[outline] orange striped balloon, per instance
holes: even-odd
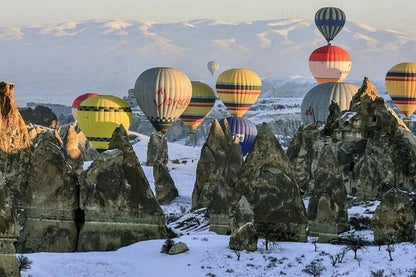
[[[387,91],[398,108],[402,112],[408,117],[412,115],[416,109],[416,63],[407,62],[405,63],[401,63],[394,66],[387,72],[385,79],[385,83]]]
[[[220,99],[221,99],[232,116],[241,117],[245,114],[252,104],[254,104],[261,92],[262,84],[260,77],[253,71],[245,68],[234,68],[222,72],[217,79],[216,84],[216,90]]]
[[[318,48],[312,52],[309,58],[309,67],[312,74],[319,84],[330,82],[341,82],[345,79],[349,72],[351,68],[351,57],[347,51],[340,47],[331,45],[329,45],[322,47]]]
[[[185,111],[181,114],[180,118],[188,128],[191,133],[202,123],[205,118],[211,111],[214,106],[216,98],[213,89],[205,83],[197,81],[191,81],[192,87],[192,97],[190,102]]]

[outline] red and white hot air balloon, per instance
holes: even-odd
[[[330,82],[341,82],[345,79],[349,72],[351,68],[351,58],[348,52],[344,49],[340,47],[332,45],[329,45],[318,48],[311,53],[309,59],[309,67],[312,74],[319,84]]]

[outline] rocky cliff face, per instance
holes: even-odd
[[[338,162],[333,153],[330,146],[326,145],[323,149],[319,158],[317,167],[320,170],[316,174],[314,186],[310,196],[308,209],[309,227],[309,235],[319,237],[319,242],[326,242],[332,239],[337,239],[339,233],[346,231],[349,227],[348,220],[348,215],[347,211],[348,207],[347,198],[347,192],[343,182],[341,173],[340,172]]]
[[[376,243],[385,244],[403,242],[415,242],[415,232],[414,228],[415,222],[415,215],[410,201],[409,194],[394,188],[386,193],[381,203],[375,211],[374,216],[371,222],[371,227],[374,232],[374,239]]]
[[[158,163],[161,163],[166,165],[168,161],[168,153],[167,138],[164,136],[160,135],[156,132],[153,132],[150,136],[148,145],[147,154],[147,158],[146,165],[149,166],[153,166]]]
[[[296,177],[289,161],[285,153],[268,125],[264,123],[260,127],[254,144],[243,165],[240,178],[236,186],[235,200],[240,199],[244,195],[251,204],[254,214],[254,222],[260,237],[268,236],[272,236],[277,240],[287,240],[306,241],[306,232],[307,220],[306,211],[301,198]]]
[[[416,187],[416,181],[413,177],[416,173],[416,140],[404,123],[394,112],[386,106],[383,99],[377,96],[377,89],[371,83],[369,79],[365,78],[362,86],[351,102],[350,110],[341,112],[334,107],[331,108],[328,123],[322,131],[311,125],[307,126],[299,130],[288,150],[288,155],[292,163],[302,177],[302,188],[308,195],[312,191],[316,177],[313,172],[320,172],[317,161],[324,145],[329,142],[338,162],[344,185],[348,193],[355,194],[361,199],[371,199],[380,198],[393,184],[407,191],[414,191]]]
[[[201,151],[200,159],[197,166],[196,181],[192,197],[192,208],[197,209],[205,207],[210,207],[210,209],[218,213],[224,209],[220,202],[227,201],[233,194],[233,188],[239,177],[241,167],[243,160],[240,145],[234,141],[225,119],[223,128],[216,119],[211,127],[210,133]],[[216,194],[218,196],[222,194],[225,197],[217,197],[214,204],[213,202]]]
[[[114,250],[120,247],[145,239],[163,238],[167,236],[164,215],[150,188],[147,180],[127,136],[125,129],[121,125],[115,131],[110,141],[109,150],[100,154],[87,171],[82,174],[80,182],[80,207],[85,213],[85,222],[80,231],[78,247],[78,251],[105,250]]]
[[[77,231],[76,224],[74,219],[75,211],[78,207],[78,195],[77,178],[75,173],[67,162],[64,152],[62,141],[56,131],[54,132],[47,131],[45,133],[38,135],[34,141],[34,149],[30,156],[27,180],[25,186],[21,188],[19,200],[19,223],[22,228],[18,243],[18,250],[24,252],[31,252],[48,251],[52,252],[71,251],[75,251],[77,242]]]

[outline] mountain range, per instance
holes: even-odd
[[[16,101],[21,106],[30,101],[70,104],[77,95],[89,91],[125,96],[141,72],[151,67],[160,66],[171,66],[183,70],[191,79],[204,81],[213,86],[218,73],[231,67],[247,67],[257,72],[264,79],[277,79],[280,84],[286,77],[291,82],[305,82],[309,84],[313,81],[308,66],[309,55],[314,49],[327,44],[312,21],[296,18],[247,22],[230,23],[206,19],[168,23],[157,23],[145,21],[121,20],[91,20],[50,25],[28,26],[9,28],[0,28],[0,60],[2,64],[0,75],[2,79],[16,84]],[[365,75],[376,81],[382,81],[387,71],[395,64],[407,61],[414,61],[416,56],[416,32],[380,28],[352,22],[347,22],[343,29],[333,41],[333,45],[341,46],[349,52],[352,58],[352,68],[348,79],[361,80]],[[205,64],[211,60],[219,62],[220,68],[212,77]]]

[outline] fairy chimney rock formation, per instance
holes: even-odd
[[[179,195],[177,189],[166,165],[158,162],[153,167],[153,171],[155,186],[156,198],[160,204],[164,205],[165,204],[169,204]]]
[[[152,166],[156,164],[157,163],[161,163],[166,165],[168,161],[168,151],[167,140],[166,136],[160,135],[156,132],[153,132],[150,136],[147,152],[147,158],[146,165],[148,166]]]
[[[298,184],[292,168],[286,155],[281,146],[268,125],[264,122],[260,127],[254,144],[244,163],[241,173],[240,179],[236,186],[236,199],[240,199],[241,196],[245,196],[252,205],[255,227],[261,237],[267,236],[276,240],[283,240],[306,241],[306,232],[307,220],[306,211],[299,190]]]
[[[85,214],[85,222],[81,229],[79,236],[78,251],[85,251],[114,250],[141,240],[161,238],[166,238],[167,232],[163,211],[153,194],[141,166],[129,141],[126,130],[120,125],[115,130],[109,144],[109,150],[102,152],[86,171],[81,175],[80,186],[80,205]]]
[[[415,232],[414,228],[415,222],[415,216],[409,196],[407,192],[400,191],[399,189],[394,188],[385,194],[385,195],[381,203],[375,211],[373,219],[371,221],[370,225],[374,233],[374,242],[383,244],[405,242],[415,242]]]
[[[207,207],[209,210],[211,221],[211,230],[222,234],[229,233],[229,211],[231,207],[231,200],[234,194],[234,187],[240,175],[240,171],[243,161],[241,148],[238,142],[234,141],[226,119],[223,126],[216,119],[212,124],[208,137],[201,150],[200,159],[197,166],[196,177],[196,181],[192,196],[192,209],[197,209]]]
[[[31,140],[24,121],[21,116],[17,107],[14,100],[14,85],[6,82],[0,82],[0,112],[1,116],[0,121],[0,151],[6,153],[15,153],[20,150],[29,148],[31,145]]]
[[[66,134],[63,138],[64,144],[65,154],[69,163],[75,171],[79,177],[83,169],[83,159],[81,151],[79,148],[79,137],[75,129],[75,125],[70,125],[67,130]]]
[[[309,227],[309,236],[318,236],[320,242],[327,242],[338,237],[338,234],[348,229],[347,198],[347,192],[345,188],[339,168],[338,162],[333,153],[329,145],[324,147],[324,148],[318,161],[317,170],[316,168],[317,173],[315,178],[314,187],[311,193],[308,209]]]
[[[38,135],[34,140],[34,149],[31,153],[27,175],[27,181],[20,189],[18,216],[19,223],[22,227],[17,245],[18,249],[23,252],[71,252],[76,250],[77,234],[77,227],[74,219],[75,215],[75,211],[78,207],[78,195],[77,178],[75,173],[67,161],[64,152],[64,148],[57,132],[47,131]]]

